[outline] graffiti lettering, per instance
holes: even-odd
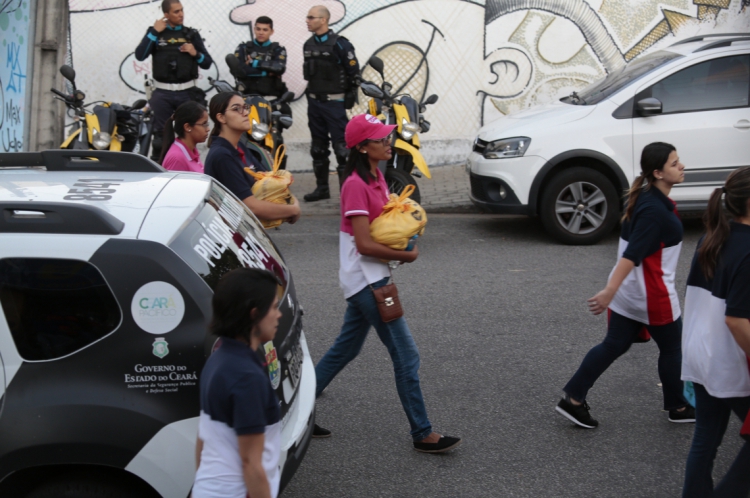
[[[6,68],[10,68],[10,78],[6,90],[18,93],[22,92],[24,88],[23,81],[26,77],[23,71],[20,60],[20,55],[21,47],[14,42],[11,42],[7,47]]]

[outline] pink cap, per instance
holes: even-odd
[[[351,149],[358,144],[366,140],[379,140],[389,136],[397,125],[384,125],[375,117],[369,114],[362,114],[353,117],[346,126],[345,133],[346,146]]]

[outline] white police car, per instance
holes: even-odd
[[[290,480],[308,447],[314,421],[315,374],[302,327],[301,312],[288,267],[256,218],[231,194],[208,176],[168,172],[141,155],[96,151],[47,151],[39,153],[0,154],[0,405],[0,496],[163,497],[186,498],[193,482],[199,409],[198,378],[215,341],[207,332],[213,287],[224,273],[239,266],[268,268],[285,284],[279,290],[281,317],[276,339],[262,348],[271,381],[282,404],[282,486]]]
[[[547,231],[566,244],[590,244],[599,241],[617,224],[621,207],[621,195],[638,174],[640,155],[644,146],[659,140],[673,144],[686,167],[684,183],[675,186],[671,194],[681,212],[703,210],[713,189],[721,185],[732,170],[750,163],[750,34],[715,34],[681,40],[666,49],[638,58],[579,92],[552,103],[509,115],[485,126],[479,131],[467,169],[470,175],[472,202],[484,211],[507,214],[539,215]]]

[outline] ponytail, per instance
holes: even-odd
[[[641,171],[640,175],[636,178],[627,193],[627,205],[622,220],[623,222],[631,219],[639,196],[644,189],[644,180],[646,183],[645,190],[650,188],[655,180],[654,171],[663,169],[667,162],[670,154],[677,149],[673,145],[662,142],[655,142],[645,146],[642,152],[640,161]]]
[[[174,127],[174,114],[169,117],[166,123],[163,132],[162,144],[161,153],[158,162],[161,166],[165,158],[167,153],[171,147],[175,140]]]
[[[703,219],[706,229],[706,235],[698,251],[698,261],[705,277],[711,280],[714,276],[719,255],[730,234],[730,226],[724,213],[723,206],[735,219],[748,216],[748,202],[750,198],[750,167],[741,167],[732,172],[727,179],[724,187],[715,189],[711,196]]]

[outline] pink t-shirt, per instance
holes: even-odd
[[[196,148],[190,150],[186,144],[178,137],[171,146],[164,158],[162,165],[165,169],[175,171],[185,171],[203,173],[204,167],[200,160],[200,155]]]
[[[368,286],[390,275],[388,265],[378,259],[361,255],[357,249],[352,227],[351,217],[358,216],[367,216],[370,223],[381,214],[384,206],[389,200],[388,188],[382,173],[378,170],[376,180],[366,184],[356,172],[352,173],[343,183],[341,191],[341,208],[342,218],[340,228],[340,267],[339,271],[340,283],[346,299],[350,297]]]

